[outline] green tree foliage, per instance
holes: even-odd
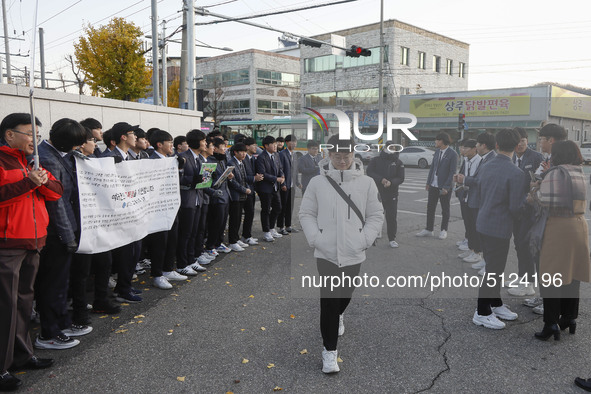
[[[108,25],[96,28],[89,25],[84,28],[85,33],[74,46],[77,66],[81,69],[85,76],[87,82],[94,94],[98,94],[108,98],[130,101],[144,96],[151,80],[151,69],[147,67],[141,48],[141,40],[142,32],[140,28],[133,24],[126,21],[122,18],[113,18]]]

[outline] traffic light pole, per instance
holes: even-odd
[[[383,63],[384,55],[383,50],[384,48],[383,29],[384,1],[385,0],[381,0],[380,23],[380,49],[379,53],[380,57],[379,68],[379,93],[378,91],[379,99],[379,114],[383,113],[384,106],[383,99]]]

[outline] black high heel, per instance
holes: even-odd
[[[536,338],[542,340],[547,340],[553,335],[556,341],[560,340],[560,335],[561,333],[558,324],[550,324],[552,325],[545,324],[542,331],[540,332],[536,332],[535,335]]]
[[[559,324],[560,330],[566,330],[568,327],[570,335],[571,334],[575,334],[577,325],[575,319],[567,320],[561,320],[563,319],[559,320]]]

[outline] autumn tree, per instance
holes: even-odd
[[[74,44],[76,60],[76,64],[85,75],[86,81],[94,93],[98,93],[108,98],[119,99],[128,101],[144,96],[150,83],[151,77],[151,69],[147,67],[141,48],[141,40],[142,32],[140,28],[133,24],[126,21],[122,18],[113,18],[108,25],[96,28],[90,25],[84,28],[85,36],[81,37],[78,42]]]
[[[167,105],[168,107],[179,108],[179,96],[180,82],[180,78],[175,78],[170,84],[168,87],[167,91],[168,101]]]

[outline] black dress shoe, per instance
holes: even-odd
[[[287,235],[289,234],[285,229],[281,229],[279,232],[279,234],[283,235]]]
[[[559,326],[561,330],[566,330],[568,327],[570,335],[571,334],[575,334],[576,330],[576,320],[572,319],[560,319],[559,322]]]
[[[575,384],[579,387],[586,391],[591,392],[591,379],[585,379],[577,377],[575,380]]]
[[[118,314],[117,313],[121,312],[121,307],[108,301],[98,302],[96,300],[94,304],[93,302],[93,307],[92,312],[95,313]]]
[[[24,364],[18,367],[14,367],[10,368],[11,371],[32,370],[45,369],[51,367],[54,363],[54,359],[44,358],[38,358],[35,355]]]
[[[535,335],[536,338],[542,340],[546,340],[553,336],[555,340],[560,340],[560,335],[561,333],[558,324],[545,324],[542,331],[540,332],[536,332]]]
[[[19,379],[7,372],[4,372],[6,373],[0,375],[0,391],[4,392],[9,391],[13,391],[17,389],[22,383],[20,379]]]

